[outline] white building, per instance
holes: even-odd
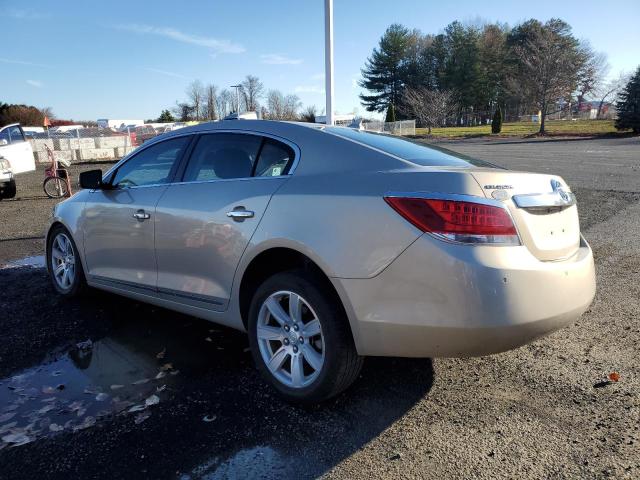
[[[334,125],[346,126],[351,124],[355,118],[355,114],[334,114]],[[315,117],[315,123],[319,123],[324,124],[326,123],[326,115],[319,115]]]
[[[136,126],[140,125],[144,125],[144,121],[140,119],[97,119],[97,124],[99,128],[112,128],[116,129],[132,125]]]

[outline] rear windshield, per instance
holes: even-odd
[[[385,134],[362,131],[349,128],[327,127],[326,131],[364,144],[401,158],[412,163],[423,166],[469,167],[474,166],[496,168],[501,168],[487,162],[467,157],[443,148],[425,144],[415,140],[400,138]]]

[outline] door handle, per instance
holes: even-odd
[[[133,218],[135,218],[140,221],[142,221],[150,218],[150,214],[147,213],[143,210],[138,210],[137,212],[133,214]]]
[[[245,219],[254,217],[254,212],[252,211],[247,210],[241,207],[237,208],[233,210],[226,213],[227,217],[232,218],[237,221],[242,221]]]

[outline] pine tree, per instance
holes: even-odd
[[[360,94],[363,106],[369,111],[384,112],[390,104],[399,105],[405,74],[405,63],[407,50],[414,38],[409,30],[400,24],[393,24],[385,32],[380,40],[378,48],[374,48],[373,53],[368,59],[362,72],[363,79],[359,85],[372,93],[368,95]]]
[[[618,117],[615,123],[615,127],[620,130],[625,129],[632,129],[634,134],[640,133],[640,66],[638,68],[627,84],[623,91],[620,93],[616,107],[618,113]]]
[[[492,122],[491,126],[491,130],[493,134],[498,134],[501,132],[502,126],[502,115],[500,107],[498,106],[495,111],[494,113]]]
[[[385,122],[394,122],[396,121],[395,108],[393,103],[390,103],[388,106],[385,119]]]
[[[169,110],[163,110],[157,120],[160,123],[166,123],[173,122],[176,120],[175,119]]]

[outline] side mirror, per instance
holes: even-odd
[[[81,188],[86,189],[102,189],[104,186],[102,182],[102,172],[99,168],[95,170],[91,170],[80,173],[79,178],[79,183]]]
[[[5,139],[0,139],[0,146],[4,146],[8,145],[8,141]]]

